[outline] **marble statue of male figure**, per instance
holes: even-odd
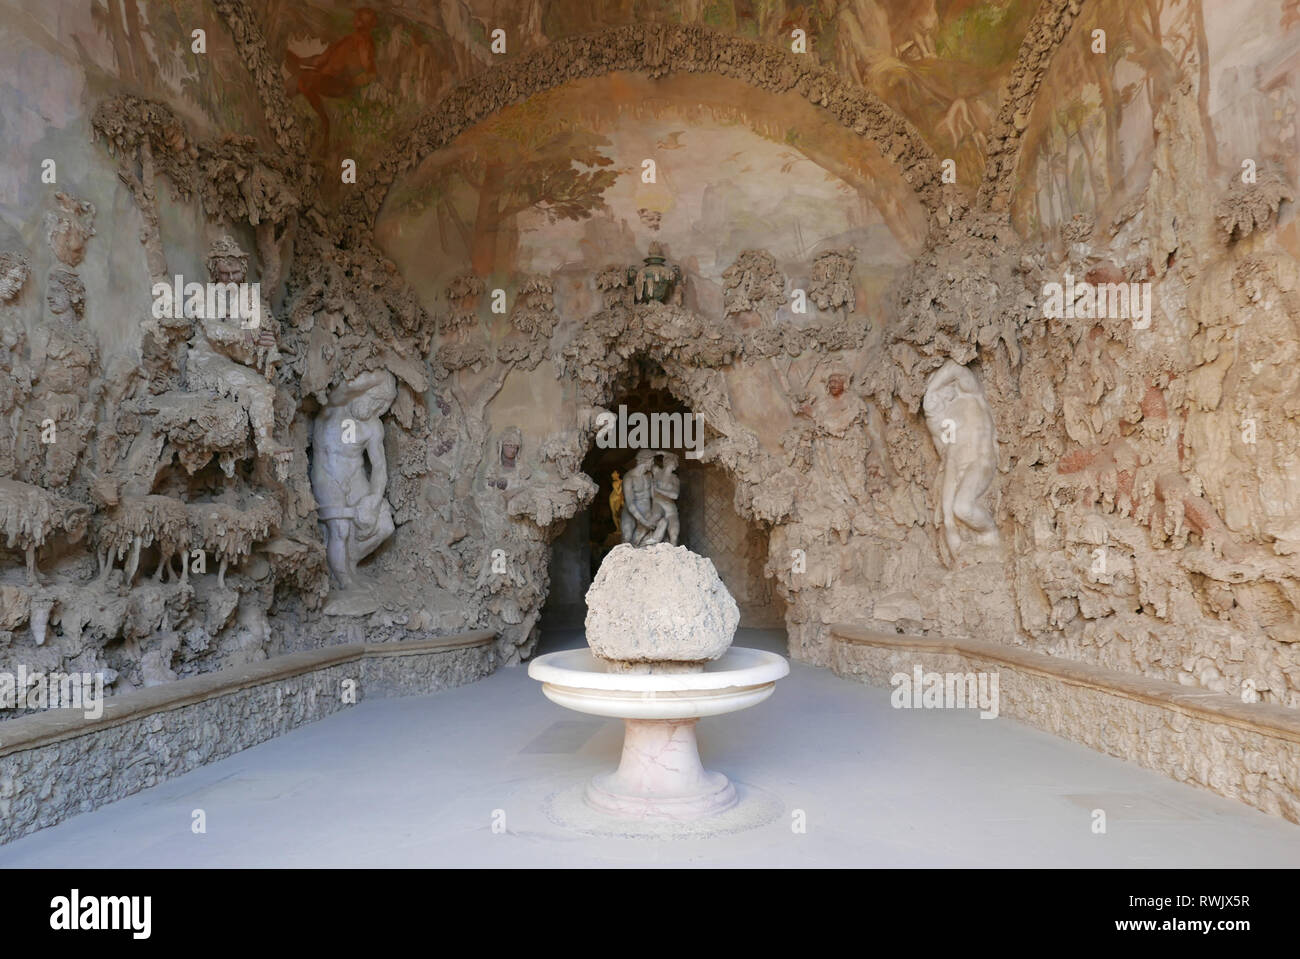
[[[680,524],[677,501],[680,494],[680,478],[676,475],[677,456],[670,452],[661,452],[656,455],[652,472],[652,518],[656,524],[654,530],[648,533],[644,542],[646,546],[666,541],[674,545],[678,543]]]
[[[623,503],[620,525],[623,542],[636,546],[643,544],[646,533],[655,528],[656,520],[652,519],[654,487],[654,451],[644,449],[637,452],[635,463],[623,476]]]
[[[392,510],[384,495],[387,483],[387,468],[384,449],[384,429],[381,418],[396,398],[396,380],[388,371],[371,371],[335,388],[313,425],[312,487],[326,541],[327,561],[332,575],[342,589],[355,588],[357,564],[382,544],[395,531]]]

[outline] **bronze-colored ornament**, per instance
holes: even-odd
[[[652,302],[681,304],[681,270],[677,265],[667,263],[660,245],[656,242],[651,244],[642,267],[628,267],[628,278],[633,286],[635,303],[648,303]]]

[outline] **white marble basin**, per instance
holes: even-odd
[[[717,660],[709,662],[700,673],[631,673],[606,671],[605,665],[584,648],[542,655],[529,664],[529,676],[542,682],[544,695],[558,704],[583,713],[626,719],[681,719],[718,715],[755,705],[772,694],[775,681],[789,674],[789,663],[779,654],[753,649],[732,647]]]
[[[736,790],[723,774],[702,769],[694,727],[700,718],[739,710],[760,703],[771,695],[777,680],[789,674],[789,663],[779,654],[735,646],[697,672],[647,673],[612,672],[586,648],[542,655],[529,664],[529,676],[543,682],[543,692],[552,702],[580,712],[625,720],[625,740],[620,764],[616,772],[598,775],[586,786],[586,803],[602,812],[626,818],[690,821],[719,813],[737,804]]]

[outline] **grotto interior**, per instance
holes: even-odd
[[[546,727],[610,761],[617,745],[547,703],[525,673],[539,653],[582,642],[587,596],[607,557],[667,541],[706,558],[739,612],[740,639],[792,661],[769,703],[716,725],[731,750],[750,751],[739,730],[770,730],[727,829],[763,829],[787,811],[782,760],[832,738],[1014,754],[1028,726],[1089,748],[1046,763],[1066,778],[1104,759],[1152,790],[1253,818],[1262,856],[1300,856],[1300,227],[1292,201],[1300,167],[1300,5],[1294,0],[945,0],[403,3],[398,0],[96,0],[82,5],[0,0],[4,125],[0,213],[0,835],[0,861],[40,862],[40,839],[115,810],[134,793],[278,748],[272,737],[352,709],[378,737],[457,716],[511,702],[523,742]],[[994,676],[995,723],[957,707],[923,733],[930,675]],[[103,691],[97,714],[53,703],[56,674]],[[590,822],[552,803],[547,828],[591,833]],[[694,608],[667,587],[649,598],[662,607]]]

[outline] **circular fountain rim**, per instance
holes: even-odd
[[[789,674],[789,662],[777,653],[745,647],[731,647],[718,659],[705,663],[702,671],[685,673],[643,673],[607,672],[604,663],[585,648],[548,653],[530,661],[528,676],[547,684],[577,690],[588,689],[621,692],[680,692],[705,691],[770,684]]]

